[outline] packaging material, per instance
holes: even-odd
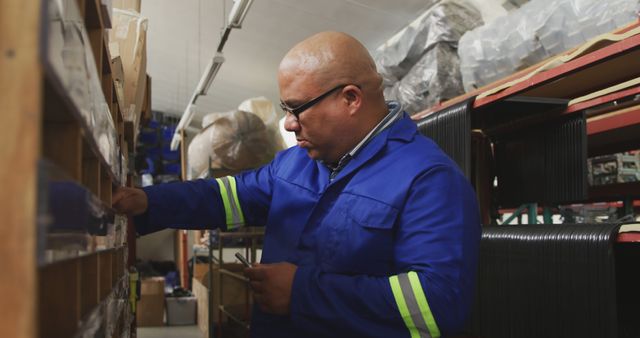
[[[244,101],[238,106],[238,110],[252,113],[260,117],[268,131],[273,139],[273,142],[277,149],[277,150],[281,150],[285,148],[285,143],[279,131],[278,122],[278,116],[273,102],[265,97],[254,97],[256,98],[251,98]],[[202,125],[203,129],[207,127],[220,117],[225,116],[226,113],[215,112],[207,114],[203,118]]]
[[[237,171],[258,167],[270,161],[279,149],[273,138],[273,134],[268,130],[260,117],[252,113],[238,110],[222,114],[203,130],[194,137],[188,148],[188,163],[193,175],[197,177],[207,172],[210,164],[212,169],[223,169]]]
[[[207,287],[203,283],[200,279],[192,278],[192,288],[195,298],[196,296],[197,310],[197,323],[198,327],[201,332],[203,337],[209,337],[209,321],[208,323],[209,306],[208,295],[209,291]]]
[[[113,0],[113,8],[118,9],[134,11],[138,13],[140,13],[141,9],[141,0]]]
[[[238,106],[238,110],[249,112],[255,114],[261,118],[272,138],[277,151],[284,149],[285,147],[284,141],[279,133],[278,122],[278,116],[273,102],[265,97],[258,97],[254,98],[251,98],[244,101]]]
[[[403,108],[410,113],[417,113],[435,104],[457,96],[463,92],[462,81],[459,69],[459,62],[455,47],[448,43],[437,43],[429,50],[422,57],[401,80],[392,87],[385,88],[385,98],[394,99],[399,101],[403,104]]]
[[[637,13],[640,8],[638,0],[613,0],[609,1],[591,0],[532,0],[502,18],[468,32],[460,39],[459,46],[460,67],[465,90],[470,91],[533,65],[549,57],[563,52],[584,43],[597,35],[604,34],[637,20]]]
[[[466,32],[482,24],[482,17],[478,10],[465,0],[446,0],[437,3],[416,20],[377,49],[375,59],[379,72],[383,77],[385,85],[392,85],[405,76],[410,70],[422,57],[428,51],[438,43],[443,42],[451,43],[455,47],[461,36]]]
[[[111,42],[109,45],[109,49],[111,57],[111,61],[112,77],[114,81],[115,92],[117,101],[121,107],[124,107],[124,80],[124,70],[121,57],[120,56],[120,47],[119,43],[115,43]]]
[[[123,89],[124,95],[122,111],[125,121],[133,122],[134,130],[138,130],[145,93],[147,76],[146,75],[146,35],[148,23],[147,18],[143,17],[137,11],[118,9],[114,1],[113,20],[113,27],[109,32],[109,38],[111,42],[109,46],[111,53],[120,57],[122,63],[124,83]],[[118,48],[114,48],[117,44]]]
[[[111,113],[105,99],[101,82],[90,42],[83,19],[78,10],[76,1],[70,0],[48,1],[47,40],[46,61],[54,72],[59,84],[69,96],[82,118],[85,131],[91,136],[100,153],[113,172],[117,173],[118,159],[117,135]]]
[[[446,0],[436,4],[403,30],[377,49],[375,59],[379,73],[382,75],[385,88],[385,98],[400,101],[409,113],[416,113],[435,104],[463,93],[457,53],[457,42],[465,32],[482,24],[482,18],[480,13],[473,5],[463,0]]]
[[[164,277],[154,277],[150,278],[141,279],[141,292],[140,299],[137,305],[136,315],[137,325],[141,327],[154,326],[162,326],[164,325],[163,321],[165,308],[164,285]]]
[[[594,157],[588,159],[588,179],[589,185],[594,186],[621,183],[636,182],[640,181],[640,151],[628,152]]]
[[[104,306],[96,306],[89,314],[84,316],[78,326],[76,333],[74,334],[74,338],[89,338],[103,336],[105,330],[103,318],[104,318]]]
[[[166,297],[167,315],[167,325],[171,326],[184,325],[196,325],[196,316],[197,300],[195,296],[190,297]]]
[[[103,21],[105,28],[111,28],[111,21],[113,9],[113,4],[112,0],[102,0],[100,1],[101,7],[101,13]]]
[[[238,106],[238,110],[249,112],[254,114],[261,118],[266,127],[272,129],[276,128],[277,122],[277,116],[274,105],[270,100],[265,97],[258,97],[254,98],[251,98],[244,101]]]

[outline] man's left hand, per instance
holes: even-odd
[[[258,304],[262,311],[272,314],[281,315],[289,314],[290,310],[291,290],[297,266],[286,262],[281,263],[267,264],[257,264],[250,268],[244,270],[245,275],[250,279],[250,284],[253,290],[254,299]]]

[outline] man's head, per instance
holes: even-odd
[[[386,114],[387,110],[382,91],[382,80],[376,70],[375,63],[364,46],[354,38],[346,34],[337,32],[323,32],[312,36],[294,46],[285,56],[280,64],[278,75],[281,101],[287,108],[297,108],[307,103],[307,108],[296,110],[286,116],[285,127],[288,131],[295,132],[299,146],[306,149],[311,158],[329,163],[335,163],[358,143]]]

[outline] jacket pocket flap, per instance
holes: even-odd
[[[355,195],[351,195],[348,199],[348,206],[346,210],[347,216],[360,225],[364,227],[386,229],[392,228],[398,214],[398,210],[392,206],[374,199],[368,197]]]

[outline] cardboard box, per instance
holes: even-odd
[[[171,326],[184,325],[194,325],[196,322],[196,315],[197,301],[196,297],[166,297],[167,318],[167,325]]]
[[[137,304],[136,318],[138,326],[142,327],[153,326],[164,326],[164,312],[165,308],[164,285],[164,277],[154,277],[152,278],[146,278],[141,280],[141,290],[140,299]]]
[[[119,56],[122,64],[123,72],[123,79],[124,99],[122,103],[122,113],[125,121],[133,122],[134,131],[138,129],[141,111],[144,101],[146,89],[146,46],[147,18],[140,16],[140,14],[130,10],[115,9],[113,13],[113,27],[109,32],[109,37],[110,41],[109,48],[113,59]]]
[[[197,325],[201,332],[203,337],[209,337],[208,314],[208,289],[199,279],[193,278],[192,281],[192,292],[196,298],[197,308]]]
[[[209,271],[209,264],[207,263],[196,263],[193,270],[193,278],[194,278],[202,282],[205,278]]]

